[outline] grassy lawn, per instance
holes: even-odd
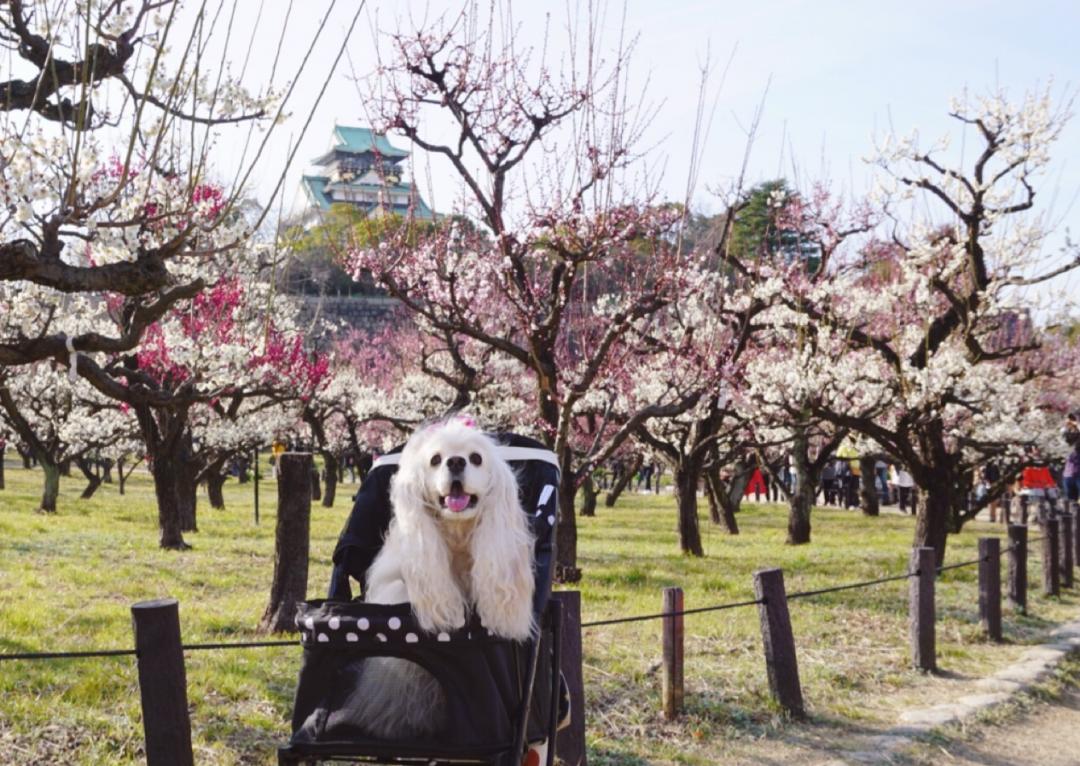
[[[583,635],[590,763],[706,763],[788,759],[838,746],[846,738],[894,723],[898,710],[962,693],[971,680],[1012,661],[1056,622],[1077,615],[1075,594],[1050,601],[1039,595],[1038,551],[1030,565],[1030,617],[1006,614],[1006,645],[992,646],[979,637],[975,567],[946,572],[938,586],[940,676],[925,676],[908,668],[905,581],[791,602],[791,611],[810,723],[785,722],[769,699],[755,608],[745,608],[686,617],[686,715],[677,723],[665,723],[659,714],[660,625],[654,621],[587,629]],[[250,640],[266,603],[273,564],[275,483],[262,481],[262,524],[254,526],[251,485],[227,484],[225,512],[200,504],[199,533],[187,535],[194,548],[185,554],[159,551],[151,486],[146,474],[136,473],[124,498],[106,484],[90,502],[76,499],[83,482],[65,478],[56,517],[34,515],[40,477],[8,463],[6,490],[0,491],[0,652],[131,647],[130,604],[167,595],[179,598],[184,641]],[[688,608],[752,598],[751,572],[762,567],[782,566],[789,592],[902,573],[907,563],[913,519],[890,514],[871,520],[852,512],[815,509],[813,544],[799,547],[784,546],[785,511],[775,505],[744,505],[741,536],[729,537],[703,520],[707,558],[694,560],[679,555],[671,496],[626,495],[616,507],[580,523],[583,607],[585,621],[659,611],[662,586],[682,585]],[[141,724],[134,661],[125,658],[0,663],[0,749],[4,763],[141,764]],[[275,764],[274,745],[285,739],[300,651],[291,647],[191,653],[185,658],[198,764]],[[330,557],[354,487],[345,484],[335,509],[313,509],[310,594],[322,595],[330,570]],[[978,535],[1002,535],[1002,527],[976,523],[950,540],[949,561],[973,559]]]

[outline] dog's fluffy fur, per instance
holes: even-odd
[[[463,626],[473,610],[487,629],[500,637],[525,641],[533,632],[533,539],[519,501],[517,481],[511,467],[497,455],[497,444],[462,420],[454,419],[419,429],[407,442],[391,485],[393,516],[382,550],[367,572],[367,601],[375,603],[409,603],[422,629],[431,632],[450,631]],[[366,732],[380,738],[414,737],[435,734],[445,725],[445,700],[436,679],[418,665],[396,658],[367,659],[353,701]]]

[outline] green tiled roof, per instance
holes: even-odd
[[[305,175],[301,178],[303,183],[313,201],[322,209],[326,210],[330,208],[331,202],[325,193],[326,186],[329,184],[329,179],[325,177],[311,176]]]
[[[409,152],[393,146],[385,135],[375,133],[368,128],[343,126],[335,126],[334,133],[339,142],[334,148],[339,151],[360,154],[368,152],[374,152],[388,158],[404,158],[409,156]]]

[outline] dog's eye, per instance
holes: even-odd
[[[431,457],[430,465],[434,467],[440,465],[441,461],[441,455],[437,453]]]
[[[469,459],[470,463],[475,466],[479,466],[483,463],[482,456],[478,453],[470,453]]]

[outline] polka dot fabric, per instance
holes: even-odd
[[[317,645],[321,648],[345,647],[351,649],[359,649],[376,644],[430,644],[477,643],[496,640],[475,618],[457,631],[431,633],[423,631],[416,623],[407,604],[389,606],[352,602],[311,601],[301,606],[296,619],[296,625],[300,631],[301,643],[305,646]]]

